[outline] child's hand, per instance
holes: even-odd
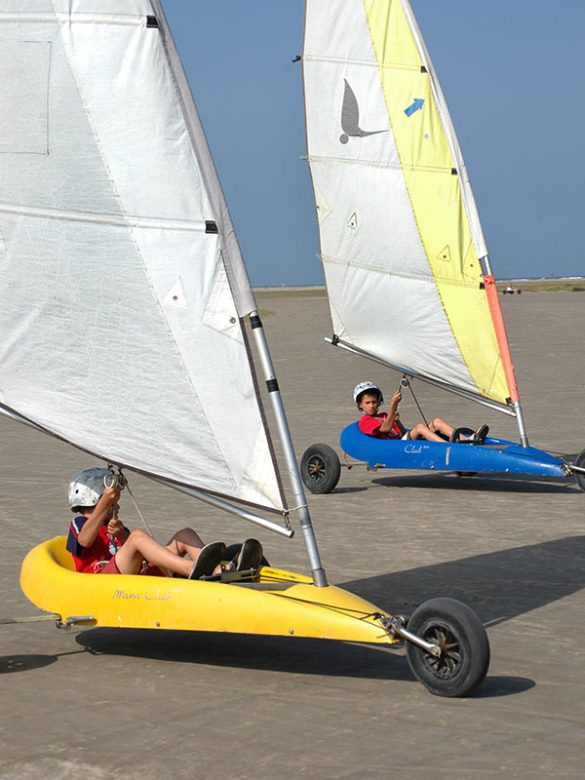
[[[398,390],[393,393],[390,404],[395,410],[398,406],[398,405],[402,399],[402,395],[400,390]]]
[[[111,506],[118,503],[120,497],[121,491],[119,486],[115,486],[110,488],[106,487],[102,494],[105,503]]]
[[[108,523],[107,528],[107,532],[112,536],[116,537],[122,534],[125,530],[124,526],[121,520],[116,516],[112,517]]]

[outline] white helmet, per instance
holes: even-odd
[[[366,391],[370,391],[378,393],[379,397],[380,403],[383,403],[383,395],[381,390],[376,384],[369,380],[366,380],[361,382],[356,385],[353,392],[353,398],[357,405],[360,396]]]
[[[69,505],[72,510],[77,507],[90,507],[96,505],[104,490],[106,478],[110,482],[115,480],[115,474],[108,468],[95,467],[84,470],[74,477],[69,485],[68,494]]]

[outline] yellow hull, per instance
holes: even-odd
[[[310,577],[269,567],[262,567],[256,582],[225,583],[132,575],[82,574],[74,571],[71,557],[65,548],[65,537],[56,537],[37,546],[24,559],[21,571],[21,586],[26,597],[41,609],[59,614],[65,621],[68,617],[92,616],[92,625],[112,627],[166,629],[319,638],[385,644],[398,642],[381,626],[379,618],[387,614],[368,602],[337,587],[316,588]]]

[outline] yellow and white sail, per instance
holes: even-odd
[[[307,0],[303,63],[309,160],[316,200],[322,258],[335,334],[342,342],[374,358],[473,397],[483,397],[504,405],[518,399],[493,279],[481,265],[487,251],[466,169],[438,82],[408,0]]]

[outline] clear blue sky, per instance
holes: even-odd
[[[443,89],[467,163],[495,273],[499,277],[585,275],[585,254],[581,240],[585,218],[585,45],[585,0],[411,0]],[[185,66],[217,166],[253,285],[322,284],[312,191],[306,163],[299,158],[306,153],[300,67],[290,62],[301,50],[304,4],[302,0],[213,0],[212,4],[189,0],[166,0],[165,10]]]

